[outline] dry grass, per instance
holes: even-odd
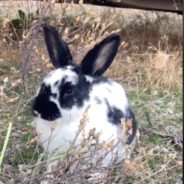
[[[119,32],[122,36],[123,40],[117,56],[112,66],[106,74],[121,83],[127,91],[131,105],[136,115],[140,131],[140,136],[135,148],[130,158],[126,158],[123,169],[118,168],[115,172],[111,168],[109,177],[103,178],[103,182],[112,183],[122,183],[126,184],[130,183],[141,184],[148,183],[155,184],[170,183],[168,184],[182,183],[182,131],[182,113],[181,109],[182,105],[182,66],[181,19],[177,17],[174,22],[171,15],[158,13],[151,18],[146,14],[130,21],[124,19],[119,13],[108,9],[101,14],[101,17],[96,17],[89,12],[83,11],[69,15],[64,11],[59,21],[52,17],[48,17],[37,20],[31,23],[29,29],[24,29],[21,33],[11,29],[7,20],[2,20],[0,31],[0,66],[0,140],[4,140],[6,133],[6,128],[9,121],[13,122],[13,127],[8,148],[7,148],[0,174],[0,182],[7,183],[37,183],[46,176],[43,173],[45,163],[40,149],[34,140],[35,134],[31,126],[32,116],[30,112],[31,102],[38,85],[45,73],[53,67],[49,64],[40,24],[44,21],[51,23],[60,29],[62,37],[67,41],[75,57],[76,63],[78,63],[88,49],[98,40],[114,31]],[[61,170],[56,170],[55,175],[59,179],[59,183],[83,183],[91,183],[85,179],[86,170],[79,170],[72,173],[63,173],[64,161],[60,165]],[[101,169],[99,165],[91,167],[91,171]],[[4,144],[0,143],[0,150]],[[76,181],[79,177],[81,180]]]

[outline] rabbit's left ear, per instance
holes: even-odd
[[[84,74],[94,76],[99,76],[103,74],[108,68],[111,64],[118,50],[118,48],[120,44],[121,39],[119,34],[113,34],[107,37],[99,43],[94,46],[94,48],[89,51],[84,58],[81,63],[81,68]]]
[[[48,52],[51,60],[53,64],[56,68],[62,67],[68,65],[72,63],[72,57],[69,49],[67,44],[62,39],[61,40],[58,32],[53,26],[47,25],[49,24],[44,24],[43,27],[45,40]]]

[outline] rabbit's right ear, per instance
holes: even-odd
[[[62,40],[61,40],[58,32],[54,27],[47,24],[44,24],[43,27],[45,40],[48,52],[51,60],[53,64],[56,68],[62,67],[68,65],[72,63],[72,57],[69,49],[66,43]]]
[[[84,58],[81,63],[81,68],[84,74],[97,77],[98,76],[100,76],[108,69],[117,53],[119,45],[120,45],[121,39],[120,35],[116,33],[113,34],[107,37],[97,44],[88,52]]]

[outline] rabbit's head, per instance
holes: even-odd
[[[48,50],[49,55],[53,65],[56,69],[52,71],[44,78],[42,83],[34,100],[33,105],[33,113],[35,116],[48,121],[53,121],[59,118],[66,118],[68,111],[73,117],[78,115],[80,108],[83,108],[85,101],[89,100],[91,85],[95,79],[100,77],[108,68],[111,64],[117,52],[120,42],[120,36],[117,34],[113,34],[107,37],[99,43],[97,44],[88,52],[79,65],[74,64],[69,48],[65,42],[60,38],[59,34],[55,28],[49,25],[45,24],[43,27],[46,45]]]

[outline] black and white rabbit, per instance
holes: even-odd
[[[132,144],[134,142],[136,133],[136,122],[132,111],[129,106],[127,97],[123,88],[121,85],[111,79],[103,77],[102,75],[110,66],[116,54],[121,41],[119,34],[113,34],[107,37],[93,47],[85,56],[80,65],[76,65],[73,61],[69,48],[65,42],[60,37],[56,29],[50,25],[44,24],[43,27],[45,40],[50,58],[56,69],[52,71],[44,78],[35,98],[32,106],[34,117],[35,115],[36,129],[40,143],[46,152],[48,152],[48,156],[51,157],[55,150],[68,150],[80,126],[81,121],[87,108],[87,119],[84,127],[86,134],[94,129],[99,135],[99,143],[106,143],[113,140],[115,146],[111,152],[111,149],[104,159],[103,164],[106,167],[115,157],[115,153],[122,161],[125,157],[125,147],[121,144],[122,134],[122,119],[132,119],[132,130],[126,141],[126,145]],[[82,134],[78,136],[74,144],[76,145],[81,143],[83,138]]]

